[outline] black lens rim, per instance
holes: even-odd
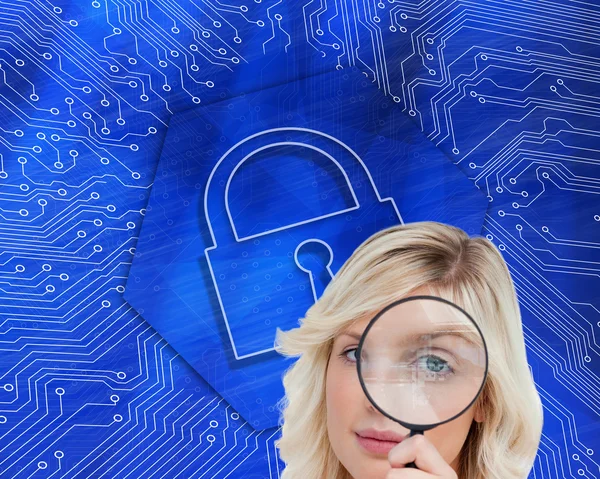
[[[467,411],[475,402],[479,397],[487,381],[488,374],[489,360],[487,344],[484,336],[479,326],[469,314],[461,307],[443,298],[429,295],[418,295],[411,296],[395,301],[384,308],[371,319],[360,339],[357,350],[357,358],[356,362],[359,381],[364,393],[375,408],[386,417],[413,431],[426,431],[447,423],[459,417]],[[483,380],[478,392],[470,403],[456,415],[448,419],[441,422],[427,425],[419,424],[414,424],[402,421],[390,415],[380,408],[370,395],[365,385],[361,372],[361,362],[362,350],[365,338],[373,325],[382,315],[390,309],[405,302],[423,299],[438,301],[442,302],[457,309],[465,315],[474,325],[479,333],[482,340],[485,353],[485,368]]]

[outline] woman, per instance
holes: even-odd
[[[491,242],[482,237],[471,238],[459,228],[434,222],[416,222],[382,230],[365,241],[346,262],[318,300],[300,321],[300,327],[287,332],[277,331],[277,350],[283,355],[300,357],[284,375],[285,397],[282,401],[282,435],[276,444],[286,465],[282,479],[525,479],[532,468],[541,436],[542,408],[527,362],[518,303],[510,274],[501,255]],[[408,437],[409,431],[374,409],[361,388],[356,369],[355,351],[359,341],[350,334],[360,335],[372,317],[387,305],[401,298],[424,293],[446,299],[466,310],[477,322],[486,340],[489,357],[488,378],[476,403],[461,416],[420,436]],[[419,469],[405,468],[413,460]]]

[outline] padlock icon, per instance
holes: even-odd
[[[321,244],[330,256],[324,266],[329,280],[359,245],[378,230],[404,223],[392,197],[381,198],[370,173],[362,160],[349,146],[329,134],[301,127],[287,127],[267,130],[252,135],[237,143],[224,154],[214,167],[207,182],[204,198],[204,209],[213,244],[205,249],[205,255],[234,355],[239,360],[264,354],[274,350],[276,328],[287,330],[298,326],[298,321],[318,298],[325,286],[322,275],[299,263],[298,252],[307,245]],[[245,162],[262,152],[276,153],[280,147],[307,148],[310,155],[321,155],[337,167],[347,183],[354,205],[336,212],[246,235],[239,236],[229,208],[229,194],[232,179]]]

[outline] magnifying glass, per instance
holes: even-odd
[[[487,376],[488,366],[487,347],[479,326],[463,309],[449,301],[438,297],[420,295],[402,299],[389,305],[379,312],[368,324],[360,340],[356,354],[359,380],[364,392],[374,407],[384,415],[411,431],[411,437],[453,420],[462,414],[472,406],[482,390]],[[415,463],[405,466],[415,468]]]

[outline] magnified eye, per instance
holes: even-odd
[[[453,371],[448,362],[438,356],[429,354],[429,355],[421,356],[418,360],[418,364],[419,368],[425,370],[425,372],[441,375],[447,374]]]

